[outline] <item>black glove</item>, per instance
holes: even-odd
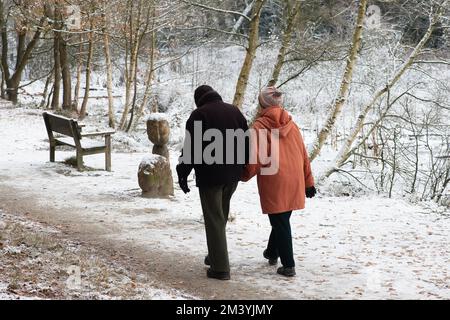
[[[178,177],[178,183],[182,191],[186,194],[190,192],[187,181],[188,175],[186,171],[184,166],[179,164],[180,165],[177,165],[176,169]]]
[[[309,198],[313,198],[316,194],[317,192],[314,186],[308,188],[307,187],[305,191],[306,193],[306,197]]]
[[[189,186],[188,188],[187,178],[179,178],[179,181],[178,182],[181,189],[185,194],[189,193],[190,191]]]

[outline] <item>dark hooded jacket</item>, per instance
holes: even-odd
[[[211,90],[196,98],[197,109],[193,111],[186,123],[186,134],[190,133],[191,141],[186,139],[177,169],[179,178],[186,178],[194,168],[197,187],[204,187],[235,183],[239,181],[243,173],[244,167],[248,162],[249,146],[249,140],[231,139],[227,139],[227,129],[240,130],[247,132],[248,128],[247,121],[238,108],[230,104],[223,102],[222,98],[216,91]],[[220,132],[223,139],[223,148],[222,157],[219,156],[221,152],[211,146],[215,141],[215,137],[205,142],[203,138],[204,132],[210,129],[216,129],[215,132]],[[223,161],[207,162],[202,156],[207,147],[207,154],[211,154],[215,157],[218,156]],[[198,127],[201,122],[201,136],[194,136],[194,130],[196,121]],[[228,154],[232,149],[234,153],[234,157],[233,161],[227,161],[227,156],[230,160],[232,156]],[[238,155],[245,154],[245,158],[242,162],[242,156],[238,160]]]

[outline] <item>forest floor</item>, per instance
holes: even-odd
[[[142,197],[137,182],[137,168],[145,153],[114,151],[113,156],[113,172],[103,172],[103,155],[85,157],[85,164],[92,169],[81,172],[63,162],[73,155],[74,151],[56,151],[57,163],[48,163],[48,141],[40,110],[13,108],[8,104],[0,103],[0,299],[32,298],[115,299],[127,298],[150,299],[423,299],[450,299],[450,211],[429,203],[414,205],[400,199],[389,199],[376,195],[356,197],[334,197],[322,195],[308,201],[306,210],[294,214],[292,221],[297,277],[289,279],[276,275],[276,267],[269,266],[262,256],[270,230],[269,219],[260,213],[258,194],[255,181],[240,185],[232,201],[231,208],[233,219],[227,226],[232,279],[225,282],[207,279],[203,259],[206,253],[204,230],[198,194],[191,180],[192,193],[186,195],[176,186],[175,196],[167,199],[147,199]],[[81,282],[73,286],[73,270],[80,270]],[[172,150],[171,161],[174,166],[178,155]]]

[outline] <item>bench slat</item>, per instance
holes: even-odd
[[[96,141],[97,140],[87,139],[81,139],[80,141],[82,149],[84,150],[93,149],[104,148],[106,147],[104,143]],[[76,148],[76,146],[73,138],[55,138],[55,141],[58,143]]]
[[[113,130],[109,130],[107,131],[92,132],[82,133],[81,136],[83,137],[96,136],[100,136],[111,135],[115,133],[115,131]]]
[[[72,127],[72,120],[54,115],[47,117],[52,131],[72,137],[73,137],[79,133],[77,132],[73,132]]]

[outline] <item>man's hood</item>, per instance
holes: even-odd
[[[211,102],[219,101],[223,101],[222,98],[219,93],[213,90],[208,92],[207,92],[200,97],[196,103],[198,109],[199,108],[203,106]]]
[[[295,125],[295,124],[288,112],[282,108],[277,106],[264,109],[260,112],[259,116],[255,122],[259,123],[262,127],[269,130],[274,129],[278,129],[280,133],[280,137],[286,137],[290,131]]]

